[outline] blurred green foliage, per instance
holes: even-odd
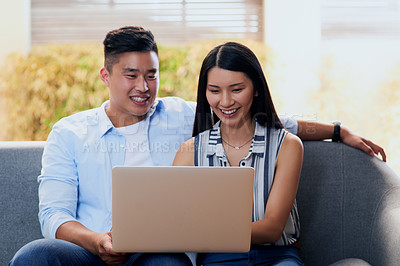
[[[0,140],[45,140],[55,122],[61,118],[83,110],[97,107],[108,98],[108,89],[101,81],[99,75],[100,69],[103,65],[103,57],[102,44],[80,43],[78,44],[52,44],[35,46],[27,56],[16,54],[10,55],[0,69],[0,105],[2,115],[0,121],[2,128]],[[213,47],[225,41],[223,40],[213,40],[174,46],[159,46],[160,68],[160,83],[159,96],[177,96],[189,100],[195,100],[198,75],[202,60]],[[267,49],[263,43],[246,40],[235,40],[247,45],[256,53],[263,65],[265,65],[267,56]]]

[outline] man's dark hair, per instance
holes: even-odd
[[[261,66],[255,54],[247,47],[239,43],[233,42],[228,42],[212,49],[203,61],[199,76],[197,99],[197,104],[193,132],[193,137],[204,131],[211,128],[219,119],[212,111],[206,97],[208,73],[213,67],[218,67],[227,70],[245,73],[252,82],[254,90],[257,95],[253,100],[251,108],[251,115],[258,123],[266,127],[275,128],[284,128],[276,112],[266,80]]]
[[[108,32],[103,42],[104,48],[104,61],[105,59],[104,66],[111,74],[113,65],[119,62],[120,54],[127,52],[143,52],[154,51],[158,55],[158,48],[153,35],[151,32],[139,26],[126,26],[121,28],[113,30]]]

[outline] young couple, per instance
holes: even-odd
[[[141,265],[193,265],[196,261],[195,254],[133,254],[117,253],[112,250],[111,170],[114,165],[149,165],[248,166],[255,168],[255,192],[252,231],[252,247],[249,253],[234,254],[209,253],[197,256],[197,264],[274,264],[303,265],[295,247],[299,236],[299,221],[295,200],[302,163],[303,148],[299,137],[304,140],[333,138],[334,125],[326,123],[298,121],[288,118],[279,118],[274,107],[264,74],[256,57],[248,48],[238,43],[230,42],[216,47],[204,58],[199,79],[197,104],[174,97],[156,98],[159,84],[159,66],[158,49],[151,32],[139,27],[124,27],[109,32],[104,41],[104,66],[100,71],[100,78],[109,89],[109,100],[97,108],[78,113],[60,120],[53,128],[48,138],[43,155],[42,170],[39,180],[39,219],[44,238],[28,243],[17,252],[9,265],[102,265],[106,264]],[[385,151],[374,143],[355,134],[345,127],[340,126],[340,140],[371,155],[380,153],[385,161]]]

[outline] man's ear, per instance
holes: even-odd
[[[105,67],[102,67],[100,71],[100,77],[103,83],[108,87],[109,87],[109,81],[110,75],[108,71]]]

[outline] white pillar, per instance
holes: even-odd
[[[264,40],[267,45],[272,48],[272,64],[267,70],[266,76],[270,84],[272,95],[278,95],[281,100],[277,110],[281,114],[285,113],[292,115],[304,116],[307,113],[306,102],[310,97],[309,92],[320,87],[321,40],[321,9],[320,0],[264,0],[264,17],[265,25]]]
[[[31,15],[30,17],[31,7],[31,0],[14,0],[10,1],[0,1],[0,31],[1,35],[0,50],[0,66],[4,63],[4,59],[12,52],[20,52],[26,54],[29,52],[31,46],[30,25]]]

